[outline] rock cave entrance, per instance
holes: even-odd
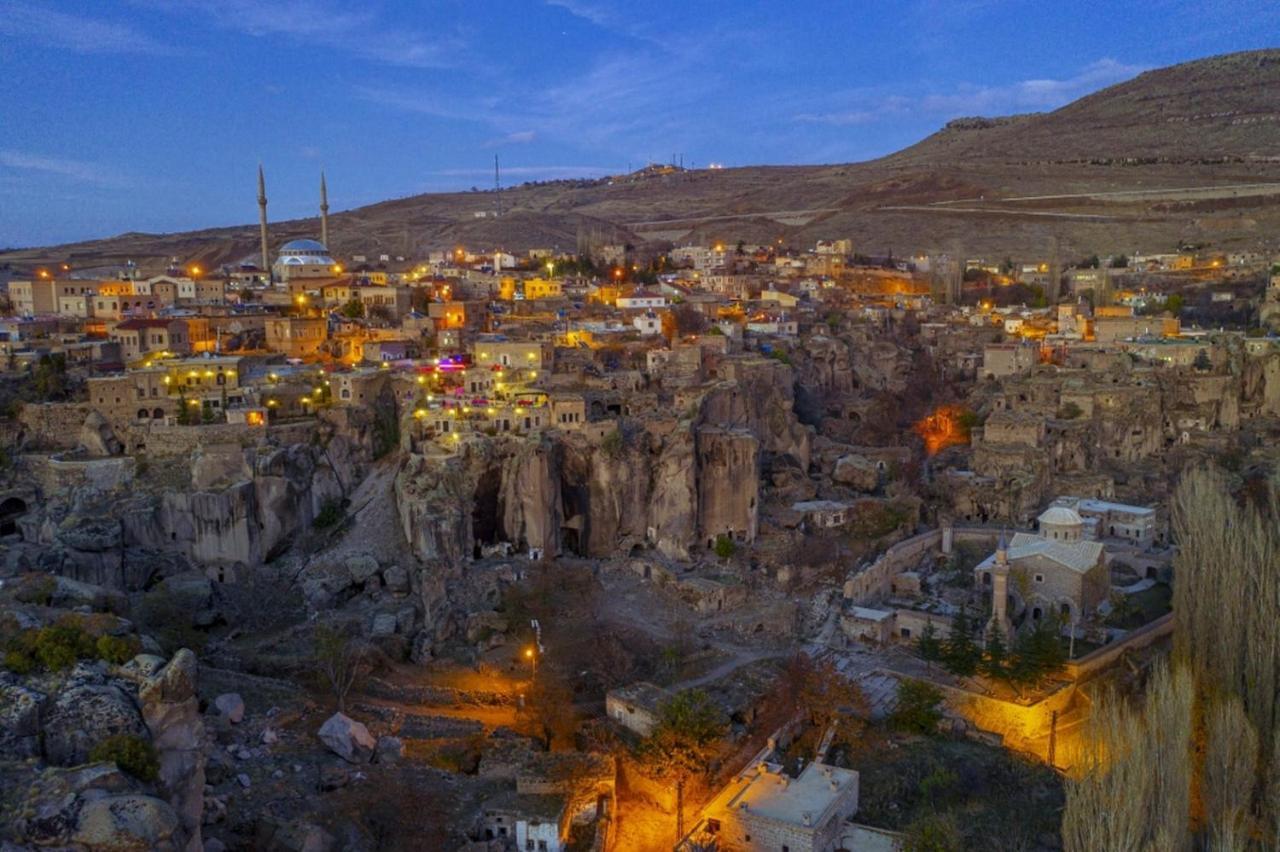
[[[16,520],[28,511],[28,506],[24,500],[11,496],[0,503],[0,536],[12,535],[17,533]]]
[[[481,558],[481,547],[496,544],[499,539],[499,498],[501,483],[500,469],[492,468],[487,470],[479,477],[474,494],[472,517],[472,526],[475,558]]]
[[[586,555],[585,519],[587,514],[588,492],[586,487],[562,483],[562,515],[564,519],[560,528],[560,538],[562,550],[580,558]]]

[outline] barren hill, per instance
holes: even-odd
[[[492,192],[427,194],[384,202],[331,216],[331,235],[335,254],[387,252],[411,255],[460,244],[476,249],[550,247],[571,250],[582,231],[621,241],[776,240],[799,246],[820,238],[851,237],[861,251],[959,250],[968,253],[1039,253],[1056,237],[1064,252],[1168,250],[1185,241],[1234,248],[1275,248],[1280,218],[1280,50],[1264,50],[1209,58],[1148,72],[1048,113],[993,119],[961,119],[901,152],[870,162],[825,166],[767,166],[624,176],[594,181],[558,181],[503,190],[501,219],[476,217],[494,208]],[[257,243],[256,226],[244,226],[168,235],[129,234],[92,242],[0,254],[0,261],[20,266],[69,260],[81,268],[98,264],[162,262],[173,255],[213,266],[254,255]],[[271,223],[272,245],[319,231],[315,219]]]

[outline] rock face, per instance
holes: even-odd
[[[79,443],[90,457],[102,457],[120,455],[123,451],[123,445],[115,435],[106,417],[94,410],[86,418],[80,430],[79,437]]]
[[[46,695],[17,683],[0,683],[0,758],[11,759],[22,759],[38,756],[40,749],[39,735],[40,731],[39,711]]]
[[[832,474],[832,479],[837,483],[865,492],[875,491],[879,484],[880,472],[874,462],[862,456],[853,454],[840,457],[836,462]]]
[[[80,663],[59,680],[36,676],[48,695],[8,674],[0,676],[0,758],[31,757],[38,760],[19,765],[28,774],[20,784],[27,790],[25,803],[7,835],[24,844],[43,847],[104,850],[166,850],[196,852],[201,849],[205,753],[204,733],[196,693],[196,657],[185,649],[166,662],[143,654],[116,670]],[[147,739],[155,749],[159,765],[156,780],[145,784],[121,771],[114,763],[86,764],[94,745],[118,733]]]
[[[369,761],[378,743],[364,725],[341,713],[335,713],[319,729],[318,736],[322,742],[336,754],[351,763],[364,763]]]
[[[122,734],[147,737],[147,730],[138,708],[131,697],[119,687],[111,684],[80,684],[58,694],[47,706],[42,721],[45,757],[51,763],[61,766],[71,766],[87,762],[92,748],[107,737]]]
[[[75,830],[71,837],[72,842],[82,844],[88,848],[105,852],[150,852],[154,850],[179,849],[173,842],[179,827],[179,818],[166,802],[148,796],[128,794],[88,800],[81,808]]]
[[[238,446],[197,447],[191,489],[157,495],[76,489],[72,503],[51,500],[23,528],[28,557],[40,569],[114,589],[134,591],[151,586],[157,579],[189,570],[191,561],[232,573],[265,560],[310,526],[323,504],[343,496],[345,484],[356,483],[364,456],[361,447],[339,433],[324,443],[243,449]],[[86,421],[87,426],[100,418],[95,412]],[[94,448],[111,450],[99,441]]]

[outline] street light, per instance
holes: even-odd
[[[537,655],[533,647],[527,647],[524,652],[525,658],[529,661],[531,668],[531,680],[536,679],[537,661]]]

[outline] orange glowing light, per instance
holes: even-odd
[[[927,453],[932,456],[952,446],[967,444],[970,439],[970,422],[973,414],[961,405],[943,405],[916,423],[912,429],[924,440]]]

